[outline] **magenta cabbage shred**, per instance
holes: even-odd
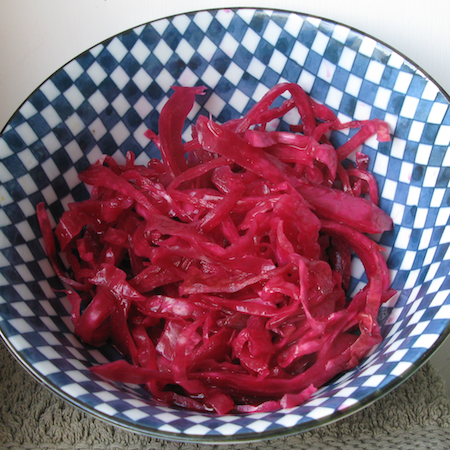
[[[176,87],[160,113],[158,133],[148,130],[145,134],[161,151],[161,159],[151,159],[147,165],[136,165],[133,153],[128,152],[123,165],[106,155],[79,175],[80,180],[91,187],[90,199],[69,204],[53,231],[44,203],[36,208],[48,258],[61,281],[70,304],[74,332],[86,345],[101,346],[110,342],[124,358],[90,368],[98,376],[117,382],[144,385],[154,402],[217,414],[265,412],[298,406],[308,400],[314,392],[342,372],[354,368],[382,339],[377,318],[380,305],[394,295],[382,249],[369,235],[391,230],[392,220],[378,205],[378,187],[374,176],[368,171],[369,159],[359,149],[372,135],[382,142],[390,140],[388,124],[378,119],[342,123],[329,108],[311,99],[298,84],[286,83],[274,86],[243,117],[220,124],[201,114],[192,126],[192,140],[183,142],[182,133],[197,96],[205,94],[205,87]],[[366,271],[367,283],[350,298],[351,260],[356,253]],[[336,148],[330,143],[330,133],[343,129],[352,137]],[[286,114],[299,120],[286,131],[271,131]]]

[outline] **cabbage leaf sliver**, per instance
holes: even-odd
[[[73,332],[86,344],[97,346],[109,342],[119,350],[124,359],[92,367],[93,372],[112,381],[145,385],[154,402],[221,414],[232,412],[262,412],[297,406],[308,400],[315,391],[341,372],[355,367],[382,340],[377,320],[379,306],[393,296],[382,248],[366,234],[378,234],[393,228],[392,219],[378,207],[378,190],[375,178],[368,170],[368,158],[359,151],[361,144],[375,134],[380,141],[390,140],[388,125],[379,119],[341,123],[329,108],[312,100],[297,84],[284,83],[273,87],[244,117],[220,124],[202,115],[192,127],[192,140],[183,143],[181,133],[196,96],[204,93],[205,87],[176,87],[160,114],[158,134],[150,129],[145,135],[160,148],[162,159],[152,159],[147,166],[137,165],[131,151],[122,165],[106,155],[79,175],[81,180],[92,187],[90,199],[69,205],[53,232],[44,204],[38,204],[37,212],[48,257],[65,288],[72,307]],[[356,253],[365,267],[368,283],[350,299],[351,258]],[[268,131],[267,124],[282,117],[295,108],[301,121],[286,131]],[[358,128],[342,147],[334,148],[329,138],[331,131]],[[67,270],[60,262],[57,251],[63,251],[70,265]],[[273,107],[273,101],[286,94],[288,98]]]

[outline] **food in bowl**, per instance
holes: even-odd
[[[150,436],[183,441],[214,443],[252,441],[301,432],[338,420],[364,408],[398,386],[421,366],[447,337],[450,330],[448,190],[450,120],[448,95],[426,74],[404,56],[363,33],[325,19],[289,12],[239,8],[230,10],[199,11],[158,20],[114,36],[70,61],[35,90],[11,119],[0,137],[1,212],[0,217],[0,335],[11,352],[34,377],[56,394],[78,408],[113,425]],[[191,140],[190,128],[199,115],[212,116],[221,124],[245,114],[269,89],[282,81],[299,83],[314,100],[331,108],[343,123],[377,118],[389,124],[391,142],[379,142],[372,136],[360,148],[370,158],[369,167],[379,186],[379,205],[395,221],[393,230],[371,236],[384,248],[395,296],[381,305],[378,320],[383,341],[358,366],[329,381],[298,407],[253,414],[238,413],[212,414],[156,403],[142,385],[108,381],[94,373],[90,367],[121,359],[113,345],[90,346],[74,336],[70,302],[46,255],[36,214],[36,204],[44,201],[53,228],[69,204],[89,198],[89,190],[77,175],[106,154],[125,166],[127,151],[133,151],[136,166],[147,166],[150,159],[161,157],[156,145],[145,136],[146,130],[158,131],[158,118],[174,84],[186,86],[207,85],[206,94],[197,96],[183,132],[183,140]],[[368,282],[362,263],[356,255],[352,261],[350,298]],[[335,130],[329,138],[337,149],[359,129]],[[300,121],[293,110],[280,121],[281,132]]]
[[[377,320],[380,305],[394,296],[382,248],[366,234],[391,230],[394,222],[378,205],[378,186],[368,167],[368,157],[359,151],[359,146],[375,134],[380,141],[390,140],[388,124],[378,119],[342,123],[329,108],[311,99],[297,83],[282,83],[271,88],[243,117],[219,124],[211,118],[200,116],[192,129],[192,139],[183,144],[182,131],[197,95],[203,95],[205,87],[176,87],[160,113],[158,134],[149,129],[146,134],[159,148],[163,159],[152,159],[147,166],[137,165],[133,153],[128,151],[125,165],[106,155],[78,176],[93,189],[89,200],[70,204],[55,229],[58,244],[70,265],[70,275],[58,260],[57,247],[44,203],[38,205],[37,212],[49,259],[64,285],[72,307],[73,332],[86,344],[98,346],[110,341],[125,358],[94,367],[90,370],[109,380],[144,385],[158,403],[218,414],[264,412],[299,406],[334,376],[354,367],[382,340]],[[369,282],[349,299],[352,252],[362,259]],[[345,143],[334,149],[328,137],[333,130],[360,129]],[[289,113],[298,120],[287,130],[275,130],[273,126]]]

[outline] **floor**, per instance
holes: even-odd
[[[449,399],[450,397],[450,338],[447,338],[446,340],[433,355],[430,360],[445,383],[446,392]]]

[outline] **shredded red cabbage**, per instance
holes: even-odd
[[[57,274],[66,285],[76,335],[87,344],[98,346],[110,341],[125,358],[92,368],[94,373],[114,381],[144,385],[157,403],[222,414],[233,412],[261,412],[298,406],[337,374],[354,367],[382,339],[377,320],[379,305],[393,295],[382,249],[365,233],[381,233],[392,228],[392,219],[378,207],[378,192],[375,178],[368,171],[368,158],[358,151],[363,141],[376,134],[381,142],[389,139],[388,125],[377,119],[361,122],[341,123],[330,109],[312,100],[298,85],[286,83],[275,86],[244,117],[221,125],[202,115],[192,128],[192,141],[183,144],[180,134],[197,95],[203,95],[204,87],[177,87],[160,114],[159,135],[150,130],[146,134],[161,150],[162,160],[152,159],[147,166],[136,165],[131,152],[122,166],[107,155],[78,176],[92,188],[91,199],[69,205],[53,232],[43,203],[38,205],[37,212],[48,256]],[[351,257],[356,252],[365,267],[368,283],[349,300]],[[296,108],[302,121],[288,131],[267,131],[267,124]],[[360,128],[346,143],[335,149],[328,138],[332,130]],[[71,266],[67,271],[59,261],[58,245]],[[281,94],[292,94],[277,107],[271,105]],[[343,165],[343,161],[353,153],[356,163]]]

